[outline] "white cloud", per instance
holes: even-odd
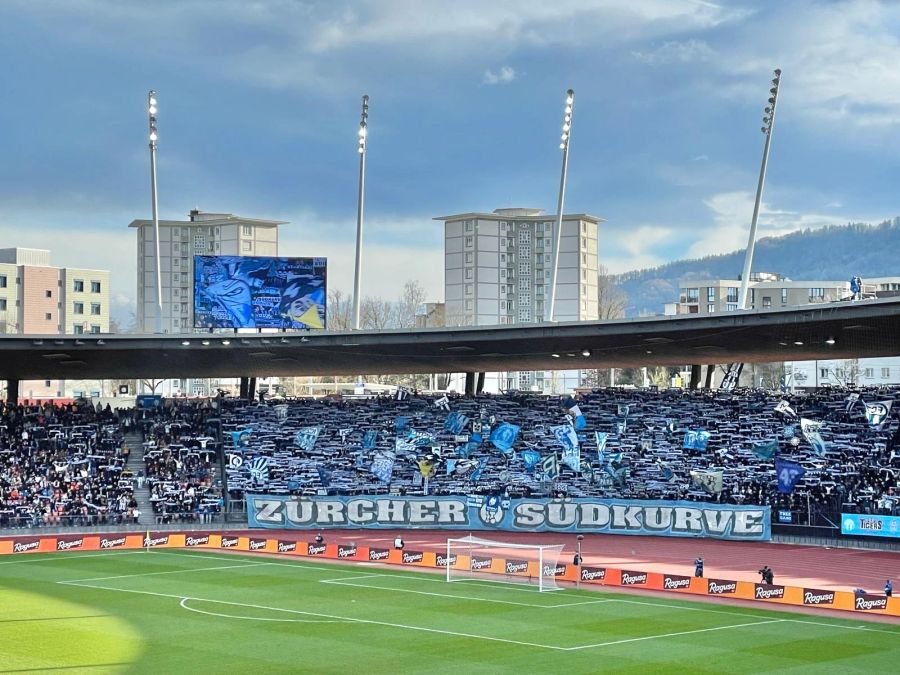
[[[490,70],[486,70],[483,75],[482,84],[488,85],[507,84],[517,79],[517,73],[511,66],[502,66],[496,74]]]
[[[674,63],[679,64],[708,61],[716,55],[714,51],[705,41],[692,39],[683,42],[673,41],[667,41],[655,49],[648,51],[633,51],[632,55],[639,61],[652,66],[665,65]]]
[[[663,249],[670,243],[674,232],[672,228],[655,225],[641,225],[634,228],[620,229],[618,228],[607,233],[601,232],[600,264],[606,266],[609,272],[614,274],[634,270],[658,266],[666,261],[667,257],[659,249]]]
[[[697,239],[689,248],[688,257],[698,257],[731,252],[746,247],[754,203],[754,195],[745,191],[717,193],[703,202],[710,209],[714,224],[700,231],[701,238]],[[838,225],[847,222],[847,217],[774,209],[763,200],[758,220],[757,240],[763,237],[776,236],[783,236],[799,229],[815,229],[829,225]]]

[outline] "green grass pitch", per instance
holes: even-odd
[[[417,673],[650,673],[884,673],[900,671],[900,625],[865,622],[858,618],[825,617],[656,597],[570,589],[542,594],[532,587],[476,581],[446,583],[440,575],[358,565],[330,564],[301,559],[222,554],[209,551],[153,551],[51,554],[0,558],[0,673],[112,673]]]

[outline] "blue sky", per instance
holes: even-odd
[[[640,0],[324,1],[185,0],[154,2],[99,0],[4,0],[0,5],[0,149],[0,238],[3,246],[51,247],[55,264],[109,268],[119,316],[129,309],[135,295],[133,218],[149,217],[145,92],[159,90],[159,181],[161,217],[182,219],[191,207],[291,222],[282,229],[281,254],[328,256],[332,286],[351,288],[357,177],[356,131],[361,94],[371,95],[364,287],[369,294],[395,298],[407,278],[420,280],[432,300],[442,299],[442,237],[435,215],[513,206],[555,207],[560,158],[558,139],[565,88],[576,89],[567,210],[602,215],[600,261],[617,273],[682,257],[733,250],[745,245],[763,140],[759,127],[773,67],[784,70],[760,235],[850,221],[875,221],[899,215],[900,148],[900,2]]]

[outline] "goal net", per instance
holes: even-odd
[[[451,538],[447,540],[446,558],[438,563],[445,565],[448,582],[476,579],[497,582],[533,584],[541,591],[561,590],[555,581],[566,569],[558,563],[564,545],[533,545],[502,542],[469,536],[464,538]]]

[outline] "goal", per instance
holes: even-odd
[[[446,566],[446,578],[448,582],[476,579],[495,582],[535,584],[540,592],[561,590],[556,581],[565,571],[565,567],[558,564],[563,545],[534,545],[509,543],[470,536],[463,538],[448,538],[446,558],[438,563]]]

